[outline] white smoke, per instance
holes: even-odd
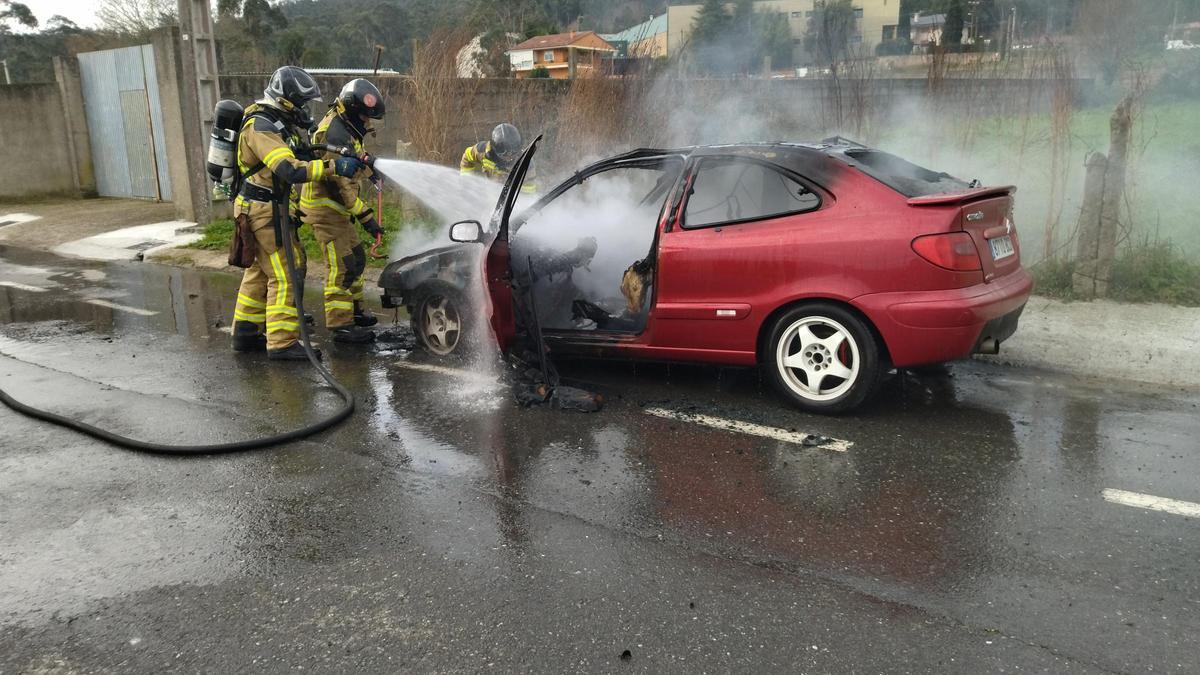
[[[435,247],[449,245],[448,224],[463,220],[476,220],[486,225],[495,209],[502,186],[497,182],[473,175],[460,175],[458,169],[433,164],[402,160],[377,159],[374,169],[418,200],[438,217],[432,228],[406,227],[395,240],[391,253],[393,259],[413,255]]]

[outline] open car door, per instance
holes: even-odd
[[[523,185],[538,144],[543,136],[539,135],[527,148],[511,170],[503,188],[490,224],[490,231],[495,233],[494,239],[488,244],[483,265],[483,276],[489,301],[490,323],[501,352],[507,354],[513,345],[516,334],[516,322],[512,282],[509,238],[510,230],[510,219]]]

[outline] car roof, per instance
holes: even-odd
[[[593,165],[597,166],[615,162],[674,155],[693,156],[741,156],[756,157],[783,167],[827,187],[850,159],[843,154],[846,150],[864,149],[868,146],[838,136],[816,142],[786,142],[782,141],[686,146],[675,148],[639,148],[604,160]]]

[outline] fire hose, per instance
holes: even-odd
[[[310,363],[322,378],[343,399],[343,405],[330,415],[311,424],[289,431],[269,436],[225,443],[188,445],[177,445],[149,442],[121,435],[71,418],[22,403],[0,388],[0,402],[17,412],[33,418],[70,429],[126,449],[156,454],[173,455],[205,455],[231,453],[266,448],[311,436],[341,423],[355,410],[355,399],[352,393],[334,378],[322,364],[312,348],[308,323],[302,319],[298,322],[301,344]],[[303,295],[304,280],[297,270],[293,242],[297,240],[286,204],[274,201],[272,207],[278,235],[283,248],[287,272],[295,292],[296,309],[300,317],[306,316]],[[288,194],[289,189],[276,194]]]

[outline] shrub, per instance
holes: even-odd
[[[1075,267],[1074,261],[1057,258],[1045,258],[1030,269],[1035,281],[1034,292],[1044,296],[1062,299],[1073,299],[1073,274]]]
[[[550,79],[551,75],[548,69],[544,66],[534,67],[528,76],[529,79]]]
[[[1200,306],[1200,263],[1189,259],[1170,242],[1145,242],[1122,250],[1114,262],[1108,295],[1110,299],[1126,302],[1147,303],[1160,303],[1187,306]],[[1076,264],[1072,261],[1052,258],[1041,261],[1031,268],[1035,283],[1035,292],[1044,296],[1068,300],[1076,299],[1073,289],[1072,277]]]
[[[1200,264],[1187,259],[1178,248],[1167,242],[1157,243],[1146,243],[1126,250],[1115,260],[1109,294],[1112,298],[1133,302],[1154,302],[1190,306],[1200,306]]]

